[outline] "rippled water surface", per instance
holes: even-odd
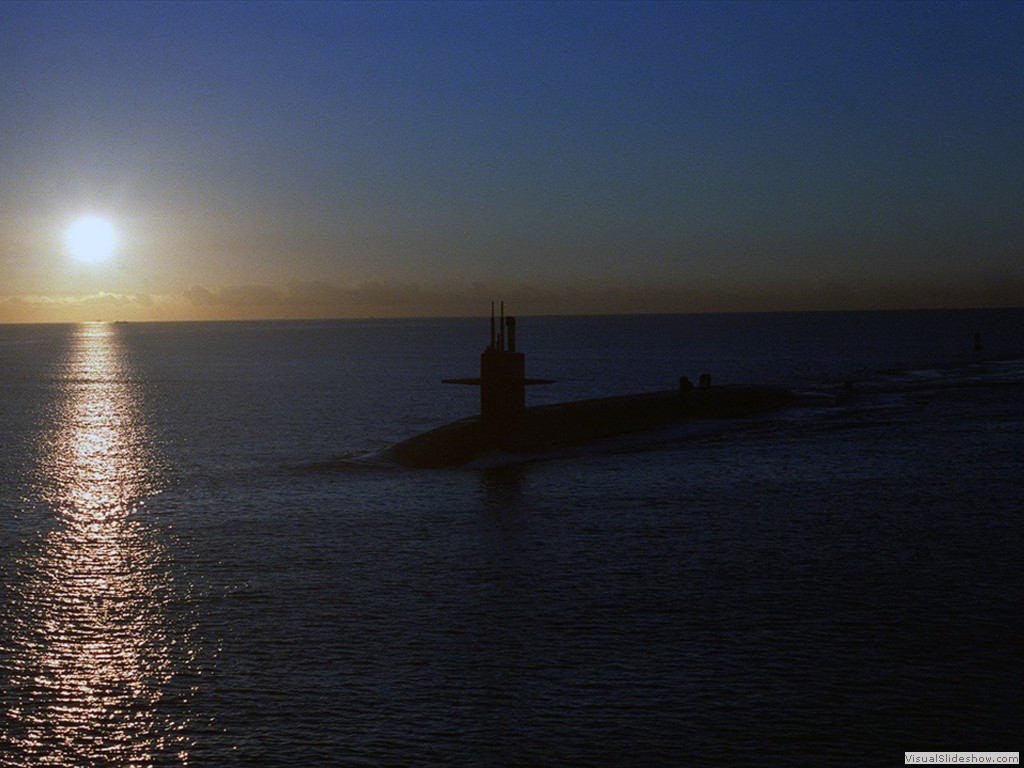
[[[4,506],[15,522],[39,526],[5,564],[4,644],[6,764],[43,765],[109,764],[146,765],[167,754],[187,755],[190,746],[192,629],[181,585],[177,584],[162,532],[145,519],[145,500],[161,490],[164,475],[142,416],[125,351],[113,326],[91,325],[68,330],[60,342],[67,345],[66,356],[55,370],[44,426],[30,445],[35,467],[23,480],[23,511]],[[42,520],[32,513],[43,509],[48,513]]]
[[[803,405],[756,419],[706,422],[455,471],[407,471],[373,460],[346,460],[474,410],[473,390],[439,385],[441,377],[473,375],[487,327],[479,320],[45,326],[0,326],[0,766],[91,766],[477,764],[811,765],[899,760],[901,749],[1019,750],[1020,502],[1024,489],[1024,311],[520,319],[529,375],[552,376],[559,384],[529,394],[535,403],[670,386],[680,374],[712,370],[717,381],[771,381],[799,389]]]

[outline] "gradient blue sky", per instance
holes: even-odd
[[[1024,305],[1024,4],[1007,2],[347,3],[4,2],[0,9],[0,322],[104,318],[149,319],[481,314],[499,297],[521,314],[538,313]],[[90,211],[110,218],[123,238],[116,257],[98,266],[75,263],[65,251],[61,234],[75,216]]]

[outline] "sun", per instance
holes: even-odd
[[[116,250],[118,243],[117,233],[113,225],[106,219],[93,215],[87,215],[79,218],[72,223],[65,232],[65,243],[71,255],[82,262],[93,263],[102,261],[110,257]]]

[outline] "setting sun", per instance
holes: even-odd
[[[87,215],[76,220],[70,225],[65,234],[65,243],[72,256],[81,261],[92,263],[107,259],[113,254],[117,246],[118,239],[116,231],[112,224],[105,219],[92,215]]]

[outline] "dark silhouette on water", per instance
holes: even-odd
[[[530,407],[525,406],[525,386],[553,382],[549,379],[532,379],[525,377],[525,356],[516,350],[516,318],[505,317],[503,304],[497,327],[492,303],[490,342],[480,356],[480,377],[447,379],[443,382],[480,386],[480,415],[447,424],[394,445],[386,453],[403,466],[430,468],[461,466],[493,451],[516,453],[540,450],[643,430],[685,419],[739,417],[753,414],[791,403],[794,395],[786,389],[763,386],[712,386],[710,373],[700,374],[700,386],[695,390],[687,377],[681,377],[677,389]]]
[[[474,378],[443,379],[443,383],[476,385],[480,387],[480,420],[490,431],[499,431],[508,428],[516,422],[525,410],[525,387],[530,385],[554,383],[553,379],[528,379],[525,375],[525,354],[516,351],[516,317],[505,317],[503,301],[497,331],[495,325],[494,305],[492,301],[491,309],[490,342],[480,356],[480,377]]]

